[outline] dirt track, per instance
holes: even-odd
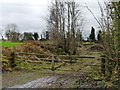
[[[20,85],[16,85],[9,88],[69,88],[69,86],[71,83],[72,82],[76,80],[79,76],[80,75],[74,74],[70,74],[72,75],[69,74],[67,75],[57,75],[46,77],[41,78],[36,80],[34,80],[25,84]]]
[[[79,73],[68,75],[70,74],[66,75],[55,75],[50,77],[46,77],[35,80],[22,85],[16,85],[12,87],[9,88],[75,88],[74,87],[73,85],[73,87],[71,85],[75,84],[78,86],[75,86],[76,88],[91,88],[95,87],[93,88],[101,87],[100,82],[92,80],[87,80],[88,77],[89,79],[89,74],[85,72],[80,74]]]
[[[9,88],[43,88],[51,86],[51,84],[55,82],[57,79],[58,78],[60,77],[58,76],[53,76],[49,77],[46,77],[35,80],[22,85],[16,85],[12,87]]]

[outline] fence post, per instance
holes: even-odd
[[[51,70],[54,71],[55,70],[54,63],[55,65],[54,60],[55,59],[53,53],[51,56],[52,61],[51,64]]]
[[[15,61],[15,55],[14,51],[12,51],[10,56],[11,56],[9,60],[10,60],[10,65],[12,68],[16,66]]]
[[[71,59],[73,59],[71,55],[70,56],[70,64],[72,65],[73,60]]]
[[[105,77],[105,56],[103,54],[101,57],[101,72]]]

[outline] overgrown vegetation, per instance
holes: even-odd
[[[99,5],[101,12],[101,20],[98,20],[90,9],[87,7],[89,11],[90,11],[100,26],[102,31],[101,33],[100,31],[99,37],[99,41],[103,46],[105,48],[105,52],[102,53],[105,54],[101,56],[103,57],[102,60],[102,66],[101,68],[103,69],[102,73],[105,78],[106,83],[108,81],[112,81],[109,83],[116,84],[113,87],[115,86],[116,88],[120,88],[119,86],[120,86],[119,84],[120,80],[120,73],[119,75],[120,69],[120,56],[119,58],[120,51],[119,47],[120,43],[119,40],[120,42],[119,32],[120,34],[120,14],[119,16],[120,10],[120,1],[116,2],[115,2],[111,0],[109,2],[105,2],[105,7],[106,5],[105,11],[102,7],[98,1],[98,5]],[[113,83],[116,82],[118,83]],[[101,41],[100,39],[101,37]]]

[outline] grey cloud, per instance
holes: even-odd
[[[32,6],[24,4],[10,3],[11,4],[7,3],[5,4],[0,4],[0,8],[2,8],[0,12],[1,14],[1,18],[0,18],[2,21],[1,23],[0,21],[0,25],[4,25],[4,26],[10,23],[14,23],[17,24],[21,32],[28,31],[39,31],[40,33],[40,30],[44,30],[45,28],[44,29],[45,25],[44,20],[42,20],[41,15],[42,15],[46,16],[42,13],[45,13],[41,10],[44,10],[44,7],[39,7],[40,9],[39,14],[38,12],[38,16],[36,13],[33,13]]]
[[[0,9],[1,7],[0,14],[1,12],[0,20],[1,22],[0,21],[0,26],[2,25],[4,26],[10,23],[14,23],[17,24],[20,31],[21,32],[28,31],[32,32],[37,31],[40,33],[44,30],[46,30],[46,21],[43,19],[47,16],[48,12],[48,7],[47,5],[33,6],[32,6],[28,3],[29,4],[25,3],[0,3]],[[87,9],[82,9],[84,14],[83,16],[84,16],[86,23],[83,34],[84,34],[84,38],[85,37],[89,35],[91,26],[95,27],[97,30],[98,25],[97,23],[91,14]],[[86,2],[87,4],[93,12],[93,13],[99,17],[100,15],[99,8],[96,2]],[[84,2],[80,3],[83,4],[84,4]]]

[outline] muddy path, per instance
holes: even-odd
[[[51,76],[40,78],[36,80],[31,81],[27,83],[20,85],[14,85],[16,86],[8,87],[9,88],[69,88],[70,86],[70,84],[71,86],[73,82],[79,78],[80,74],[64,74],[62,75],[57,75]]]
[[[95,87],[93,88],[101,87],[100,82],[98,81],[91,80],[89,76],[91,74],[87,72],[84,72],[80,73],[69,74],[65,75],[67,74],[61,75],[57,75],[40,78],[26,83],[25,84],[17,85],[10,87],[6,88],[6,90],[10,88],[91,88]]]
[[[46,77],[40,78],[36,80],[34,80],[25,84],[20,85],[16,85],[8,88],[92,88],[103,87],[101,86],[99,81],[95,81],[87,78],[91,78],[89,77],[89,73],[88,72],[78,73],[77,72],[73,74],[72,73],[70,74],[57,75]]]
[[[56,75],[55,76],[47,77],[45,77],[35,80],[32,81],[22,85],[16,85],[12,87],[9,88],[43,88],[51,86],[51,84],[55,82],[57,79],[58,78],[60,77]]]

